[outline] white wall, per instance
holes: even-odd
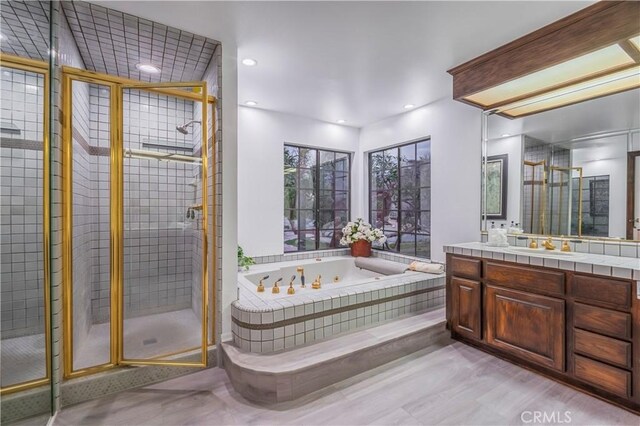
[[[625,238],[626,234],[626,190],[627,168],[627,142],[626,135],[591,141],[589,147],[572,149],[572,166],[577,167],[583,167],[583,177],[606,175],[610,175],[609,188],[609,236]]]
[[[480,241],[480,216],[481,128],[480,124],[481,112],[477,109],[449,99],[443,99],[406,113],[391,117],[362,128],[360,134],[361,160],[370,151],[386,146],[414,140],[430,136],[432,153],[432,173],[431,258],[435,260],[444,260],[443,244],[473,241]],[[354,185],[363,188],[366,183],[364,170],[359,176],[360,181],[354,181]]]
[[[283,144],[288,143],[357,153],[359,129],[281,113],[242,106],[238,108],[238,241],[248,255],[255,256],[282,254],[284,245],[283,236],[283,207],[284,191],[283,162]],[[352,184],[352,217],[360,212],[362,195],[358,185]],[[352,179],[361,174],[360,156],[353,155],[352,168]]]
[[[508,154],[508,173],[507,196],[507,216],[505,221],[495,221],[498,228],[503,223],[508,227],[512,221],[519,223],[521,219],[520,215],[521,201],[520,197],[522,181],[522,135],[517,135],[488,141],[487,148],[487,155],[490,156]]]

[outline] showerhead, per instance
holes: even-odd
[[[201,121],[196,120],[192,120],[180,126],[176,126],[176,130],[182,134],[187,135],[189,134],[189,131],[187,129],[187,127],[193,124],[201,124]]]

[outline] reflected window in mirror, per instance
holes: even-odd
[[[504,155],[508,156],[508,165],[506,218],[495,220],[495,227],[502,223],[507,227],[514,221],[524,233],[563,236],[578,236],[602,238],[637,239],[640,220],[634,221],[639,217],[640,179],[635,177],[635,152],[640,152],[640,88],[627,91],[516,119],[512,119],[495,114],[488,114],[483,124],[486,135],[484,150],[488,158]],[[496,196],[487,188],[482,209],[484,231],[491,226],[492,202]],[[483,183],[492,177],[483,170]]]

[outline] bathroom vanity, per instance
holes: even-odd
[[[636,412],[640,412],[640,295],[637,281],[640,276],[640,260],[636,259],[581,253],[567,254],[512,248],[493,248],[481,242],[446,246],[447,258],[446,299],[447,325],[453,338],[474,346],[517,364]]]

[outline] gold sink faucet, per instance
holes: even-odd
[[[568,241],[566,240],[565,239],[562,243],[561,250],[563,252],[571,252],[571,248]]]
[[[538,248],[538,244],[535,238],[531,238],[529,246],[529,248],[533,249],[537,249]]]
[[[546,250],[555,250],[556,248],[552,241],[552,237],[547,237],[549,238],[542,243],[542,244]]]

